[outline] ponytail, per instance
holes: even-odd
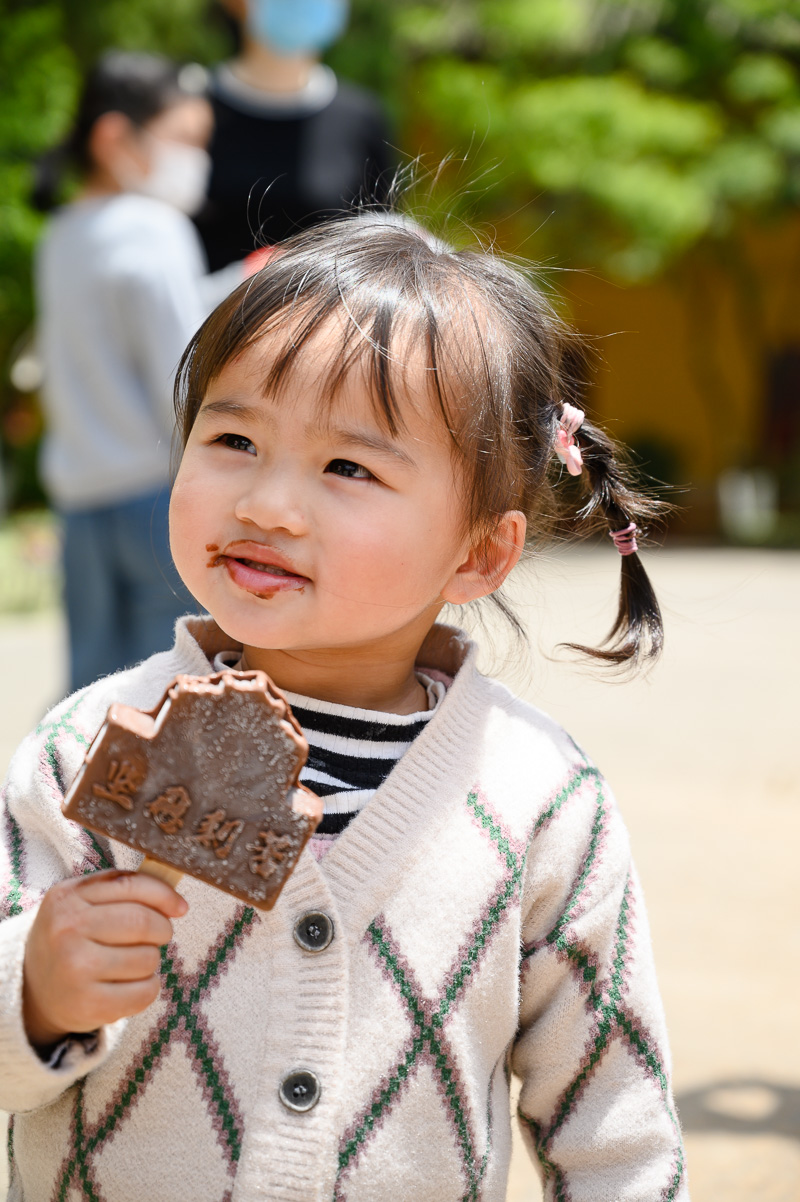
[[[621,575],[618,611],[611,630],[597,649],[570,642],[566,645],[610,666],[634,669],[656,660],[663,647],[663,624],[660,610],[651,582],[639,557],[637,540],[646,537],[649,526],[663,518],[670,509],[667,504],[636,490],[630,478],[630,472],[614,442],[598,427],[585,419],[582,412],[564,404],[556,435],[556,449],[574,475],[580,475],[588,496],[575,515],[582,533],[588,534],[599,529],[611,537],[621,556]],[[577,471],[568,463],[570,454]]]
[[[58,204],[65,177],[69,168],[71,157],[70,141],[68,140],[44,153],[34,162],[33,173],[33,181],[30,198],[30,202],[33,208],[40,212],[49,212]]]

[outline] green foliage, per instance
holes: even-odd
[[[380,4],[374,0],[351,0],[351,20],[347,35],[328,52],[326,59],[341,78],[356,82],[380,95],[396,125],[402,118],[401,78],[406,66],[404,56],[399,53],[395,28],[396,15],[394,0],[384,0]]]
[[[430,133],[433,153],[466,156],[472,173],[491,182],[480,200],[471,199],[474,217],[511,225],[520,243],[535,230],[536,255],[601,269],[627,282],[654,276],[702,238],[730,236],[744,217],[776,214],[796,204],[800,191],[800,4],[795,0],[663,0],[395,0],[397,44],[412,68],[406,98]]]
[[[41,223],[27,205],[30,183],[30,159],[61,136],[65,111],[71,103],[77,80],[77,72],[72,57],[62,41],[60,16],[53,8],[45,7],[4,15],[0,51],[0,337],[5,336],[5,346],[0,345],[0,354],[31,315],[29,268],[30,252]]]
[[[105,0],[96,4],[89,4],[84,0],[50,0],[50,6],[57,9],[63,18],[64,36],[77,62],[84,68],[104,50],[110,47],[161,53],[182,61],[212,62],[222,55],[226,44],[220,29],[211,18],[210,0],[131,0]]]

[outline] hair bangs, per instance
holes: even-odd
[[[393,437],[403,429],[403,402],[423,380],[457,449],[462,450],[460,435],[475,397],[467,404],[466,392],[477,365],[467,362],[466,353],[454,354],[449,329],[445,337],[442,326],[449,326],[448,305],[440,305],[432,290],[410,292],[385,280],[376,283],[351,271],[331,270],[323,273],[306,264],[288,263],[283,252],[258,276],[241,286],[207,320],[194,337],[182,359],[176,381],[176,407],[184,446],[208,387],[232,361],[265,337],[272,340],[274,353],[264,383],[264,390],[277,395],[290,386],[293,366],[314,341],[338,327],[338,345],[330,356],[323,394],[333,401],[352,372],[361,371],[378,419]]]

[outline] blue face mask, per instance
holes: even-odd
[[[248,0],[247,27],[252,36],[259,41],[265,42],[280,55],[318,54],[333,43],[345,29],[349,13],[349,0]]]

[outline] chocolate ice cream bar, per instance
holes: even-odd
[[[297,782],[309,748],[287,702],[263,672],[228,670],[208,676],[177,676],[158,705],[148,713],[120,704],[112,707],[63,803],[65,816],[102,835],[145,853],[143,869],[174,884],[184,872],[259,908],[270,910],[322,816],[322,800]]]

